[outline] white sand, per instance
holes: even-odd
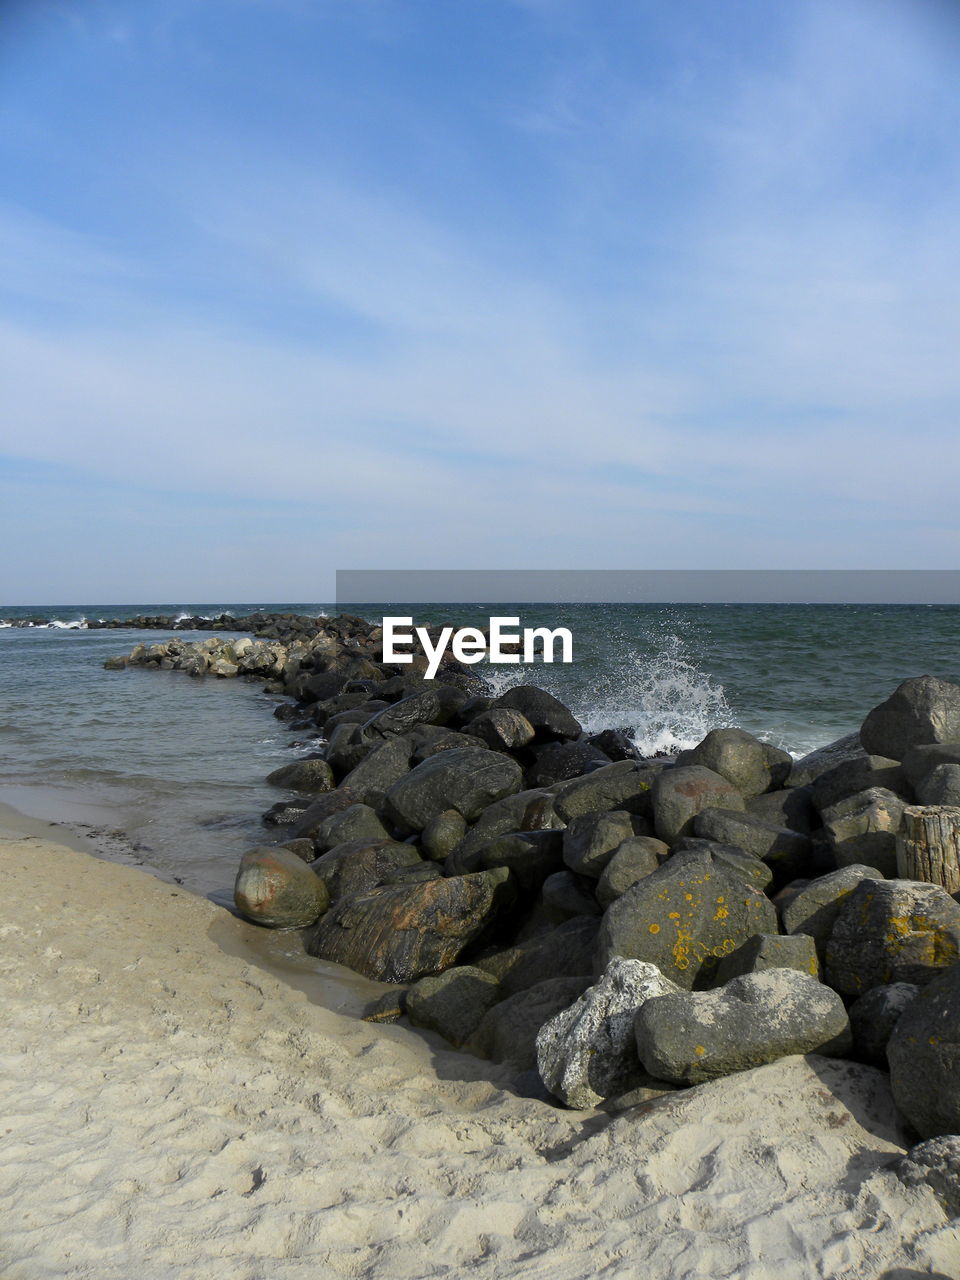
[[[501,1093],[489,1080],[497,1071],[397,1027],[374,1027],[329,1011],[243,957],[248,928],[209,903],[145,875],[33,837],[6,838],[0,846],[0,962],[5,1020],[0,1091],[0,1275],[6,1280],[83,1276],[104,1280],[228,1277],[233,1280],[370,1276],[390,1280],[440,1276],[742,1280],[937,1275],[960,1278],[960,1236],[926,1188],[904,1189],[884,1166],[902,1147],[883,1076],[866,1068],[797,1057],[677,1096],[652,1110],[616,1118],[563,1112]]]

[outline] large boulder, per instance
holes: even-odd
[[[562,868],[561,832],[549,829],[541,831],[514,832],[492,837],[468,851],[458,849],[448,857],[443,867],[446,875],[458,875],[496,867],[509,867],[513,872],[521,891],[528,893],[538,890],[547,878]]]
[[[514,892],[509,871],[501,869],[459,877],[441,878],[412,885],[387,888],[340,900],[320,921],[306,943],[309,954],[345,965],[372,979],[390,982],[408,982],[449,968],[469,945],[481,937],[513,902]]]
[[[843,762],[826,771],[814,780],[810,787],[811,799],[820,813],[836,804],[860,793],[876,788],[892,792],[908,800],[912,797],[904,769],[895,761],[876,755],[865,755]]]
[[[389,840],[389,833],[374,810],[365,804],[354,804],[322,820],[317,827],[313,838],[318,853],[322,853],[348,841],[359,840]]]
[[[696,837],[708,839],[737,847],[765,862],[780,873],[781,878],[793,878],[810,864],[812,857],[812,846],[808,837],[788,828],[778,826],[755,815],[708,807],[697,814],[693,821],[693,831]]]
[[[851,796],[825,809],[822,814],[825,831],[838,867],[867,864],[877,867],[885,877],[895,877],[897,873],[896,840],[902,821],[905,802],[900,796],[884,788],[872,788]]]
[[[678,763],[682,766],[695,765],[702,766],[725,778],[744,799],[783,787],[791,771],[793,760],[789,754],[758,739],[744,730],[736,728],[719,728],[710,731],[698,746],[680,753]]]
[[[575,818],[563,832],[563,859],[569,869],[578,874],[587,875],[597,879],[622,843],[635,835],[634,816],[621,809],[607,812],[591,812]]]
[[[913,788],[917,798],[922,803],[932,803],[922,799],[920,794],[929,775],[941,765],[960,765],[960,742],[925,744],[912,748],[903,759],[902,770],[909,784]]]
[[[781,907],[781,915],[784,932],[788,934],[805,934],[813,937],[821,963],[825,959],[827,944],[839,913],[847,897],[863,880],[883,879],[875,868],[864,865],[852,865],[807,882],[796,892],[789,895]]]
[[[305,794],[317,794],[332,790],[336,784],[332,768],[326,760],[317,758],[307,758],[290,763],[275,770],[267,776],[266,781],[271,785],[285,788]]]
[[[252,922],[274,928],[300,928],[314,924],[329,906],[330,896],[325,885],[296,853],[281,848],[260,847],[243,854],[235,882],[234,901],[239,913]]]
[[[737,846],[697,837],[682,837],[673,848],[673,855],[690,852],[705,853],[732,870],[754,888],[765,892],[773,880],[773,873],[766,863]]]
[[[859,731],[844,736],[811,752],[794,762],[789,776],[787,786],[798,787],[810,785],[815,779],[838,764],[848,760],[862,758],[867,755],[860,742]]]
[[[671,767],[658,775],[653,787],[653,810],[656,835],[667,843],[672,844],[683,835],[692,833],[693,821],[698,814],[709,808],[742,811],[746,808],[743,797],[724,777],[702,765]]]
[[[479,739],[492,749],[503,751],[513,751],[525,747],[534,740],[535,729],[521,712],[509,707],[494,707],[479,714],[464,727],[464,733]]]
[[[721,961],[716,974],[717,985],[721,985],[746,974],[773,969],[793,969],[813,977],[819,977],[819,964],[814,941],[809,935],[756,934]]]
[[[542,888],[542,901],[555,919],[560,920],[580,916],[591,915],[600,916],[602,911],[593,891],[596,886],[596,882],[585,877],[579,876],[564,868],[550,875],[544,880]]]
[[[960,741],[960,686],[928,675],[905,680],[887,700],[869,712],[860,730],[860,742],[868,753],[902,761],[910,748],[929,743],[955,743]]]
[[[584,740],[574,742],[553,742],[544,744],[535,748],[533,763],[526,770],[527,785],[533,787],[552,786],[567,780],[578,778],[591,771],[611,763],[600,750]]]
[[[648,816],[652,813],[652,790],[656,779],[662,771],[661,765],[631,760],[623,760],[604,765],[583,776],[553,785],[555,811],[567,825],[584,814],[615,810],[625,810],[637,815]]]
[[[377,712],[367,720],[363,727],[365,736],[398,736],[409,732],[418,724],[446,725],[468,700],[468,695],[462,691],[445,684],[435,684],[394,703]]]
[[[669,853],[668,845],[652,837],[635,836],[622,841],[606,865],[596,885],[596,898],[601,907],[606,908],[636,883],[654,872]]]
[[[517,942],[513,946],[476,958],[473,963],[496,977],[506,996],[528,989],[552,978],[591,976],[598,929],[597,917],[576,917],[548,930]]]
[[[850,1005],[849,1012],[855,1052],[858,1058],[880,1068],[887,1067],[886,1047],[895,1027],[901,1016],[919,993],[920,987],[910,983],[897,982],[892,984],[873,987]]]
[[[614,957],[640,959],[656,965],[665,976],[685,988],[711,981],[719,961],[755,934],[777,932],[776,913],[772,903],[727,863],[701,850],[677,853],[614,901],[603,915],[598,941],[597,970],[604,970]]]
[[[921,1137],[927,1138],[960,1132],[960,965],[953,965],[930,982],[908,1005],[896,1023],[887,1046],[892,1092],[898,1107]]]
[[[939,886],[917,881],[895,880],[862,880],[845,899],[838,914],[826,948],[825,980],[843,995],[858,996],[875,986],[897,982],[926,984],[960,959],[960,906]]]
[[[420,841],[422,851],[426,857],[439,861],[447,859],[464,837],[467,827],[466,820],[455,810],[445,810],[434,818],[422,831]]]
[[[574,740],[580,736],[582,729],[580,724],[569,710],[557,699],[545,691],[532,686],[519,686],[505,692],[495,700],[493,707],[509,708],[520,712],[533,727],[538,741],[561,739]]]
[[[455,853],[468,853],[494,836],[515,832],[551,829],[561,830],[567,823],[557,815],[554,805],[554,796],[546,789],[530,789],[513,794],[486,807],[466,833],[456,848]]]
[[[639,1010],[635,1022],[638,1055],[645,1069],[653,1076],[677,1084],[694,1084],[756,1067],[791,1054],[818,1053],[833,1057],[848,1053],[851,1043],[848,1018],[840,996],[811,977],[792,969],[772,969],[742,976],[713,991],[672,993],[647,1001]]]
[[[382,804],[385,793],[408,774],[414,752],[418,744],[413,735],[408,734],[387,740],[364,757],[342,780],[341,786],[347,789],[361,801],[377,808]]]
[[[676,991],[675,985],[665,979],[656,966],[635,960],[612,959],[600,979],[569,1008],[545,1022],[537,1037],[537,1063],[541,1078],[549,1091],[571,1107],[582,1109],[593,1107],[606,1098],[623,1094],[647,1082],[638,1059],[633,1027],[635,1015],[649,999]]]
[[[477,1028],[482,1018],[500,997],[499,988],[495,978],[484,971],[470,966],[455,966],[440,974],[422,978],[407,990],[404,1011],[415,1025],[434,1031],[457,1047],[463,1044]]]
[[[330,850],[312,864],[312,869],[328,888],[331,902],[365,893],[387,885],[408,882],[412,879],[438,878],[441,873],[433,862],[423,862],[414,846],[385,839],[362,838],[344,842]]]
[[[464,1047],[472,1053],[507,1065],[517,1072],[535,1069],[537,1063],[536,1040],[541,1027],[550,1019],[573,1004],[591,984],[589,976],[559,977],[548,979],[524,991],[518,992],[495,1004],[483,1017],[477,1028]]]
[[[784,827],[808,836],[812,834],[820,825],[819,815],[812,801],[811,786],[785,788],[750,798],[746,802],[747,812],[777,827]]]
[[[468,822],[478,817],[488,805],[520,790],[523,771],[513,759],[500,753],[480,748],[442,751],[424,761],[391,786],[386,795],[385,808],[389,817],[401,830],[419,832],[441,813],[450,809],[457,810]]]
[[[928,772],[916,786],[916,798],[920,805],[930,806],[960,807],[960,764],[946,762],[936,766]]]

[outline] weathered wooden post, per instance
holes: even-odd
[[[897,841],[897,859],[898,873],[901,878],[931,882],[942,886],[950,895],[960,891],[960,806],[922,806],[918,805],[905,807]]]

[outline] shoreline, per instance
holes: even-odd
[[[4,831],[0,844],[5,891],[0,908],[7,1035],[2,1052],[6,1151],[0,1207],[0,1237],[8,1280],[82,1276],[126,1280],[133,1265],[148,1280],[207,1276],[214,1262],[226,1260],[237,1277],[343,1275],[399,1280],[473,1272],[489,1277],[635,1277],[639,1265],[658,1280],[718,1276],[873,1280],[902,1265],[949,1277],[960,1239],[927,1187],[905,1188],[885,1166],[905,1147],[884,1115],[886,1087],[879,1072],[816,1058],[793,1058],[689,1091],[684,1098],[615,1118],[565,1111],[499,1091],[483,1064],[400,1027],[372,1026],[313,1004],[306,995],[226,950],[217,936],[224,921],[238,937],[248,928],[206,900],[76,850]]]

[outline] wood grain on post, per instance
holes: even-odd
[[[897,842],[897,858],[898,874],[901,878],[931,882],[940,885],[951,895],[960,891],[960,806],[918,806],[905,807]]]

